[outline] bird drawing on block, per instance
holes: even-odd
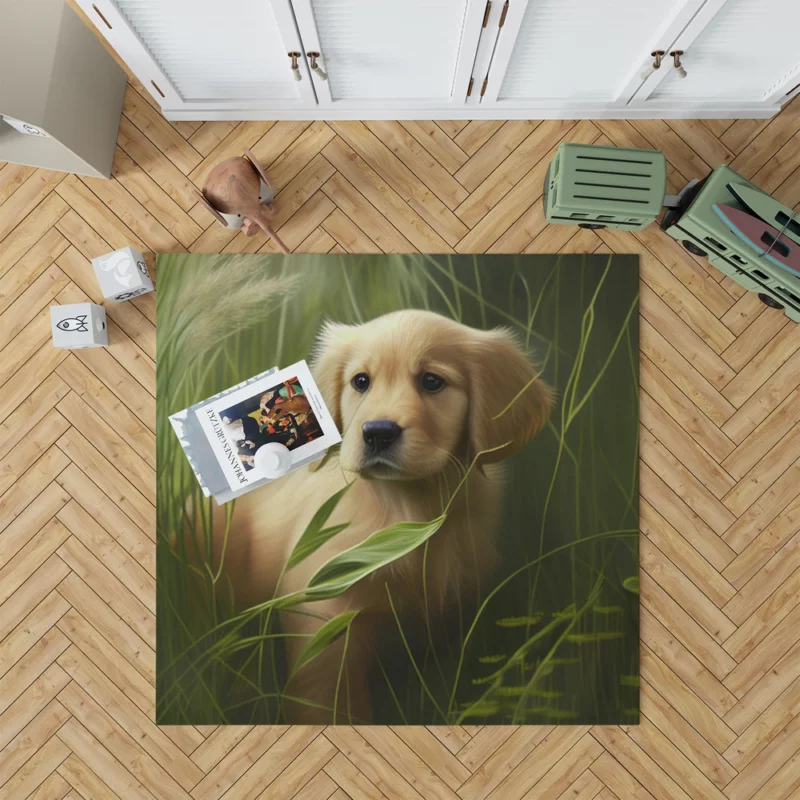
[[[216,165],[208,175],[201,194],[201,200],[216,219],[225,227],[234,227],[222,215],[233,215],[242,219],[242,229],[246,236],[253,236],[259,228],[272,238],[282,253],[286,254],[290,252],[284,243],[276,233],[270,223],[276,212],[268,202],[262,202],[260,197],[262,180],[271,190],[272,186],[263,168],[248,149],[243,156],[229,158]]]

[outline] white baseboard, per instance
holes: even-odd
[[[203,108],[199,103],[197,108],[163,108],[163,115],[170,121],[217,120],[243,121],[268,120],[314,120],[318,119],[339,120],[380,119],[403,120],[473,119],[732,119],[767,119],[777,114],[782,108],[778,105],[766,105],[762,103],[750,103],[731,105],[694,104],[690,105],[658,105],[650,103],[644,106],[582,106],[507,108],[483,109],[479,106],[431,108],[383,108],[378,103],[367,106],[346,108],[320,107],[304,109],[298,107],[261,109],[245,108]]]

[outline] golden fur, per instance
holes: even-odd
[[[545,423],[552,407],[551,393],[507,330],[479,331],[430,312],[411,310],[388,314],[362,325],[327,324],[320,337],[312,368],[320,389],[343,436],[339,459],[318,468],[304,468],[237,500],[224,564],[242,608],[272,597],[281,567],[319,505],[347,483],[353,483],[327,524],[350,522],[349,526],[283,577],[280,594],[302,589],[323,563],[376,531],[401,521],[426,521],[436,518],[478,452],[504,445],[500,450],[483,455],[450,509],[446,522],[430,541],[425,578],[430,616],[442,615],[459,592],[462,598],[475,594],[492,573],[496,560],[494,537],[502,500],[501,470],[495,464],[523,448]],[[339,598],[311,603],[308,608],[328,619],[347,610],[360,609],[349,638],[345,680],[340,691],[339,721],[345,721],[349,685],[349,708],[354,722],[371,722],[367,680],[376,632],[395,625],[387,603],[387,584],[400,618],[411,621],[423,608],[422,547],[360,582]],[[331,709],[343,650],[342,638],[304,668],[287,687],[287,693]],[[373,420],[391,420],[403,429],[389,456],[374,463],[366,456],[362,425]],[[289,721],[301,723],[331,722],[332,712],[297,703],[285,706]],[[281,623],[287,632],[311,634],[322,624],[318,618],[285,611]],[[423,390],[420,377],[429,372],[444,378],[444,388],[434,393]],[[351,384],[352,377],[362,372],[370,377],[369,389],[360,394]],[[306,639],[289,639],[288,657],[291,665]]]

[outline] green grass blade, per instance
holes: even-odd
[[[337,525],[331,526],[317,531],[311,536],[307,536],[305,532],[303,537],[295,547],[287,563],[287,569],[294,567],[318,549],[329,540],[348,527],[350,523],[342,523]]]
[[[289,557],[286,568],[289,569],[295,566],[314,552],[328,540],[346,528],[349,523],[342,524],[325,528],[325,524],[343,496],[349,489],[352,484],[348,484],[325,501],[310,521]]]
[[[623,580],[623,587],[628,591],[634,594],[640,594],[640,581],[639,576],[632,576]]]
[[[322,599],[337,596],[345,591],[358,581],[394,561],[403,557],[427,541],[441,527],[446,517],[442,515],[428,522],[405,522],[396,524],[375,533],[362,542],[337,555],[321,567],[310,580],[305,593],[308,600]]]
[[[309,663],[319,656],[323,651],[340,637],[350,626],[359,611],[354,611],[341,614],[333,618],[320,627],[303,649],[293,667],[292,676]]]
[[[397,626],[404,647],[423,690],[434,706],[444,722],[446,722],[446,715],[437,702],[436,699],[427,686],[424,677],[417,664],[404,633],[394,605],[390,590],[388,584],[385,584],[389,604]]]

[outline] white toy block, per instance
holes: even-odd
[[[125,301],[154,290],[154,286],[142,254],[130,247],[126,247],[95,258],[92,262],[104,298],[119,301]]]
[[[54,347],[66,349],[78,349],[104,346],[108,345],[108,339],[105,308],[92,303],[80,303],[78,304],[50,306],[51,326]]]

